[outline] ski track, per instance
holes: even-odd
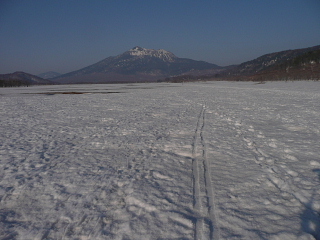
[[[320,98],[318,82],[271,83],[261,84],[250,83],[208,82],[204,83],[171,84],[74,85],[0,89],[0,239],[140,239],[186,239],[190,240],[225,239],[315,240],[320,239],[320,150],[318,146],[320,139]],[[75,91],[86,92],[87,94],[67,95],[55,95],[50,92],[70,92]]]
[[[201,109],[197,122],[192,147],[193,165],[192,169],[193,173],[193,179],[194,207],[195,211],[199,212],[202,217],[197,219],[195,225],[195,239],[220,239],[219,235],[219,231],[214,197],[214,192],[211,180],[210,165],[207,155],[207,147],[205,139],[205,124],[206,108],[205,103]],[[201,182],[204,182],[204,189],[201,188]],[[199,167],[200,164],[203,167]]]

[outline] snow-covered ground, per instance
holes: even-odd
[[[262,84],[250,83],[218,82],[175,84],[90,85],[46,86],[23,88],[0,88],[0,239],[158,239],[242,239],[303,240],[320,239],[320,82],[296,82],[278,82]],[[79,91],[86,94],[69,94]]]

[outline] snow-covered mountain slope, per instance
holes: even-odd
[[[309,52],[315,51],[320,49],[320,45],[317,46],[300,49],[289,50],[277,52],[266,54],[255,59],[242,63],[241,64],[234,67],[226,70],[222,75],[228,76],[232,75],[241,76],[246,76],[256,74],[267,69],[275,66],[280,65],[286,62],[289,62],[294,59]]]
[[[96,239],[129,239],[133,240],[158,239],[194,239],[316,240],[320,239],[320,126],[320,87],[319,82],[275,82],[263,84],[219,82],[209,83],[166,84],[94,85],[65,85],[19,88],[0,89],[0,239]]]

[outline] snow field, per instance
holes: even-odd
[[[0,239],[275,239],[320,239],[320,150],[319,146],[320,134],[320,86],[318,82],[301,82],[289,83],[279,82],[262,84],[221,82],[176,84],[86,85],[46,86],[27,88],[0,89],[0,109],[1,115],[0,138]],[[82,92],[87,94],[60,94],[64,93]]]

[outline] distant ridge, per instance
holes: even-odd
[[[286,77],[284,73],[280,74],[280,72],[277,73],[276,71],[280,71],[281,66],[288,65],[287,71],[294,68],[298,70],[297,65],[293,66],[288,66],[295,61],[293,60],[302,56],[314,52],[314,56],[318,55],[320,48],[320,44],[316,46],[307,48],[293,50],[289,50],[271,53],[263,55],[253,60],[245,62],[241,64],[220,73],[218,77],[231,77],[236,79],[238,76],[240,80],[241,79],[250,76],[252,80],[256,76],[262,77],[262,75],[265,75],[272,79],[276,78],[280,79]],[[296,72],[298,78],[308,78],[312,75],[307,74],[306,70],[304,74]],[[314,60],[314,68],[319,63],[320,59],[318,57],[318,60]],[[288,74],[289,79],[295,76],[292,74]]]
[[[277,64],[275,64],[249,77],[249,80],[256,80],[254,81],[261,80],[259,81],[272,80],[320,80],[320,49],[316,50],[310,51],[293,58],[287,60]]]
[[[219,69],[219,66],[203,61],[198,61],[184,58],[180,58],[168,51],[161,49],[160,50],[148,49],[137,46],[119,55],[113,57],[109,57],[101,61],[89,66],[76,71],[71,72],[52,79],[54,81],[60,83],[102,83],[125,82],[148,82],[171,76],[180,75],[187,72],[197,70]]]
[[[320,80],[320,45],[312,47],[293,50],[289,50],[271,53],[263,55],[253,60],[237,65],[225,67],[218,72],[214,73],[201,71],[196,75],[192,74],[185,74],[165,79],[163,81],[179,82],[205,80],[212,81],[224,80],[231,81],[271,81],[275,80],[279,81],[286,80]]]
[[[5,74],[0,74],[0,86],[4,87],[7,86],[22,86],[37,85],[41,85],[54,84],[52,81],[44,79],[34,75],[23,72],[13,72],[15,73]]]

